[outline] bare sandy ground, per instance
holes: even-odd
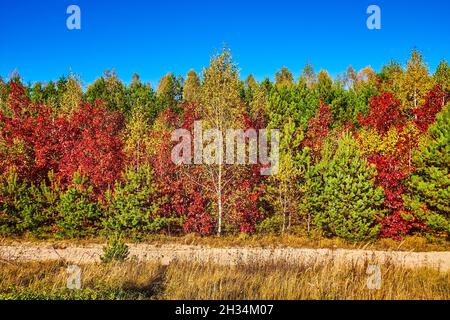
[[[346,249],[320,249],[298,248],[247,248],[243,247],[227,248],[213,248],[200,246],[182,245],[162,245],[158,246],[149,244],[129,244],[130,250],[130,257],[139,261],[152,261],[167,264],[173,261],[212,262],[224,265],[231,265],[239,263],[250,263],[259,261],[270,262],[285,261],[295,264],[311,264],[332,262],[337,264],[344,263],[365,263],[382,265],[387,263],[411,268],[420,267],[429,267],[445,271],[450,271],[450,252],[419,252],[381,251]],[[102,244],[94,244],[78,246],[74,245],[68,245],[63,247],[53,244],[14,243],[6,245],[0,245],[0,261],[7,262],[42,261],[49,260],[62,260],[69,263],[79,264],[97,262],[102,254]]]

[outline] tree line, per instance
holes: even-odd
[[[155,90],[135,73],[129,85],[125,85],[114,72],[107,71],[84,90],[80,79],[72,74],[55,82],[26,84],[14,73],[7,81],[0,79],[0,235],[32,235],[38,237],[74,238],[114,233],[139,238],[151,233],[182,234],[291,233],[305,235],[317,234],[354,241],[383,237],[398,239],[411,234],[449,238],[450,232],[450,133],[449,120],[450,67],[443,60],[432,75],[418,50],[414,50],[405,66],[392,60],[377,73],[369,67],[356,71],[351,67],[333,80],[324,69],[316,73],[311,65],[306,65],[298,79],[285,67],[276,73],[274,82],[268,79],[258,82],[250,75],[243,82],[229,49],[225,49],[213,58],[200,75],[191,69],[185,78],[170,73],[164,76]],[[171,151],[176,142],[171,140],[172,130],[180,128],[192,130],[195,120],[202,120],[204,128],[275,128],[280,130],[278,175],[260,176],[261,165],[212,164],[182,165],[171,162]]]

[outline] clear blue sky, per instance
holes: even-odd
[[[110,1],[104,0],[22,0],[18,1],[0,1],[0,76],[6,79],[15,68],[27,82],[53,80],[71,70],[81,76],[85,84],[90,83],[106,69],[115,68],[118,76],[128,83],[134,72],[138,72],[142,79],[155,85],[159,78],[169,71],[183,75],[191,68],[199,71],[208,64],[210,56],[226,43],[230,48],[241,70],[242,79],[252,72],[260,80],[267,76],[273,78],[275,71],[286,65],[297,76],[306,62],[312,63],[316,70],[327,69],[333,77],[344,71],[350,63],[357,69],[370,65],[377,70],[392,58],[404,63],[412,48],[418,48],[424,55],[433,72],[440,59],[449,59],[450,39],[450,0],[348,0],[336,1],[312,0],[308,1],[296,0],[203,1],[145,0]],[[373,31],[366,29],[366,8],[371,4],[378,4],[382,11],[382,29]],[[67,30],[66,25],[66,10],[69,4],[77,4],[81,9],[81,30]]]

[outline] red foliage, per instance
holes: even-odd
[[[256,224],[262,220],[263,216],[259,207],[259,200],[263,193],[264,187],[262,183],[265,178],[260,172],[262,165],[257,164],[255,165],[248,165],[240,167],[239,170],[233,178],[232,184],[225,196],[228,198],[229,208],[231,215],[230,219],[233,225],[238,226],[240,232],[251,233],[256,232]],[[252,120],[248,114],[244,113],[242,116],[245,129],[258,129],[263,123],[261,119]]]
[[[249,178],[238,180],[239,186],[230,194],[228,196],[231,201],[231,222],[238,227],[240,232],[251,233],[256,232],[256,224],[262,220],[263,216],[259,208],[258,201],[262,194],[263,189],[260,185],[260,179],[256,175],[254,176],[250,174]],[[253,180],[251,177],[257,178]],[[259,172],[257,174],[259,177]]]
[[[414,112],[415,118],[415,123],[418,128],[423,132],[427,131],[430,125],[434,123],[436,116],[436,114],[440,112],[445,105],[447,96],[445,91],[438,85],[434,89],[429,92],[426,98],[424,105],[412,111]]]
[[[383,187],[385,194],[385,198],[384,205],[389,209],[395,211],[403,208],[403,202],[402,195],[404,191],[403,181],[408,175],[407,171],[403,169],[402,165],[396,158],[379,155],[375,155],[368,159],[370,163],[375,164],[378,173],[375,179],[375,185]]]
[[[70,134],[70,122],[64,117],[53,118],[51,114],[51,110],[48,108],[42,108],[38,115],[34,135],[34,146],[36,165],[36,169],[41,173],[41,177],[44,178],[47,173],[52,170],[58,173],[61,162],[64,146],[67,146],[67,141]]]
[[[209,209],[217,200],[210,174],[206,172],[204,166],[194,165],[175,165],[171,159],[171,151],[176,142],[171,142],[171,131],[176,128],[183,128],[192,131],[194,122],[200,118],[195,104],[184,104],[182,116],[176,119],[172,112],[161,114],[159,121],[167,125],[164,129],[153,130],[152,134],[155,141],[155,152],[151,161],[154,169],[159,199],[164,199],[160,205],[159,216],[182,216],[187,217],[183,226],[184,232],[194,232],[205,235],[213,232],[215,221],[215,212]],[[255,232],[255,224],[262,218],[256,203],[262,191],[258,190],[261,179],[258,165],[251,166],[241,166],[232,171],[226,169],[227,175],[224,179],[228,181],[227,187],[223,190],[222,197],[224,212],[227,216],[223,218],[243,232]],[[242,115],[248,128],[253,127],[250,118]]]
[[[389,155],[381,154],[374,154],[370,155],[368,161],[376,166],[377,170],[377,175],[375,178],[375,185],[383,187],[385,196],[384,207],[390,212],[385,218],[380,221],[381,225],[381,236],[399,239],[403,236],[415,230],[423,228],[420,222],[405,211],[403,199],[403,195],[405,190],[405,182],[412,170],[411,161],[411,155],[412,151],[417,145],[419,137],[416,133],[410,130],[405,130],[406,126],[406,118],[400,108],[400,101],[394,98],[392,94],[385,92],[378,96],[371,98],[369,111],[366,116],[358,115],[361,125],[373,128],[381,134],[386,134],[392,126],[398,129],[398,137],[394,150],[390,150]],[[419,112],[420,125],[425,126],[429,125],[431,117],[423,115],[423,111],[430,112],[430,103],[426,108]],[[402,218],[407,215],[411,217],[407,219]],[[434,97],[434,95],[429,95],[429,97]],[[432,117],[434,119],[435,112]]]
[[[11,116],[3,114],[0,110],[0,123],[1,127],[0,138],[7,147],[0,152],[0,168],[2,173],[13,167],[21,178],[34,179],[37,173],[35,165],[34,146],[36,127],[36,118],[32,115],[41,107],[32,105],[30,100],[26,95],[23,86],[14,82],[10,82],[10,92],[8,100],[10,110],[13,112]]]
[[[207,235],[211,233],[213,228],[213,223],[211,217],[208,213],[206,209],[206,203],[205,199],[200,192],[194,191],[191,195],[192,200],[189,207],[187,209],[187,213],[185,222],[183,226],[183,230],[187,233],[194,232],[203,235]]]
[[[302,141],[303,146],[309,147],[313,152],[316,157],[318,156],[322,147],[323,141],[326,137],[331,129],[332,117],[332,112],[330,107],[321,101],[320,106],[314,117],[309,120],[308,130],[306,133],[305,139]]]
[[[392,238],[396,240],[400,240],[406,235],[415,230],[422,230],[427,229],[425,225],[410,213],[403,211],[399,210],[388,216],[384,218],[381,222],[381,228],[380,233],[381,237],[387,237]],[[407,219],[403,218],[408,215]]]
[[[195,180],[201,177],[201,166],[176,165],[172,162],[171,155],[171,151],[175,143],[171,141],[171,131],[178,127],[190,130],[198,116],[195,111],[196,109],[194,104],[185,104],[183,107],[184,111],[182,119],[178,115],[170,110],[166,110],[158,119],[167,126],[151,132],[152,137],[155,142],[154,148],[155,150],[154,155],[151,159],[152,166],[154,170],[156,187],[157,193],[156,197],[160,200],[160,206],[157,214],[164,217],[177,216],[182,216],[187,217],[182,229],[186,232],[195,232],[204,235],[211,234],[213,227],[213,222],[210,215],[207,211],[206,207],[209,200],[205,192],[202,192],[200,185],[195,183]]]
[[[79,111],[75,112],[69,122],[68,133],[62,143],[62,155],[58,171],[58,175],[62,178],[63,182],[70,183],[74,173],[77,171],[89,179],[90,184],[94,185],[94,191],[100,193],[111,187],[120,176],[123,168],[123,161],[124,157],[122,151],[123,144],[121,133],[124,124],[124,120],[121,113],[108,111],[104,106],[98,103],[94,106],[89,104],[82,104]]]
[[[406,120],[400,108],[401,104],[399,100],[394,98],[393,93],[385,92],[380,95],[372,97],[369,102],[369,111],[367,115],[363,116],[359,113],[358,120],[362,126],[367,126],[376,129],[379,133],[384,134],[393,126],[400,130],[404,127]]]
[[[55,118],[48,107],[32,104],[25,94],[23,87],[11,82],[9,105],[14,114],[10,117],[0,113],[0,121],[3,125],[0,132],[2,140],[6,143],[10,150],[17,141],[22,142],[22,151],[16,154],[0,153],[0,164],[2,172],[14,166],[20,177],[36,183],[46,178],[49,171],[53,170],[64,186],[71,183],[73,175],[77,171],[88,178],[96,193],[101,194],[120,177],[123,163],[121,131],[123,127],[123,118],[120,113],[107,111],[103,106],[99,105],[82,104],[79,111],[75,112],[69,120],[62,115]]]
[[[398,240],[413,231],[426,228],[417,218],[406,212],[404,206],[403,195],[405,188],[405,179],[409,176],[409,171],[405,165],[397,159],[393,157],[388,157],[380,155],[374,155],[368,161],[376,165],[378,173],[375,179],[375,185],[383,187],[385,195],[384,205],[391,213],[389,214],[380,221],[381,227],[380,235],[383,237],[389,237]],[[409,214],[408,220],[402,217]]]
[[[14,114],[15,117],[20,117],[25,115],[25,113],[32,111],[31,102],[29,98],[26,94],[24,87],[19,83],[14,82],[10,82],[10,91],[8,99],[8,103],[9,107]]]

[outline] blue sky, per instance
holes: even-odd
[[[114,68],[121,79],[128,82],[134,72],[138,72],[142,79],[156,85],[159,78],[169,71],[183,75],[191,68],[199,71],[208,64],[210,56],[221,49],[224,43],[231,48],[233,55],[239,66],[242,79],[252,72],[259,81],[266,77],[273,78],[276,71],[285,65],[297,76],[306,63],[312,63],[316,70],[327,69],[333,77],[344,71],[350,63],[357,69],[370,65],[377,70],[392,58],[404,63],[413,47],[419,49],[424,55],[432,72],[441,59],[449,59],[450,39],[450,0],[360,0],[324,1],[281,0],[217,1],[130,0],[124,1],[90,0],[23,0],[19,1],[1,1],[0,8],[0,76],[7,78],[15,68],[27,82],[53,80],[70,71],[80,75],[85,84],[90,83],[106,69]],[[366,7],[376,3],[381,9],[382,30],[369,30],[366,26]],[[81,30],[68,30],[66,26],[66,9],[71,3],[81,7]]]

